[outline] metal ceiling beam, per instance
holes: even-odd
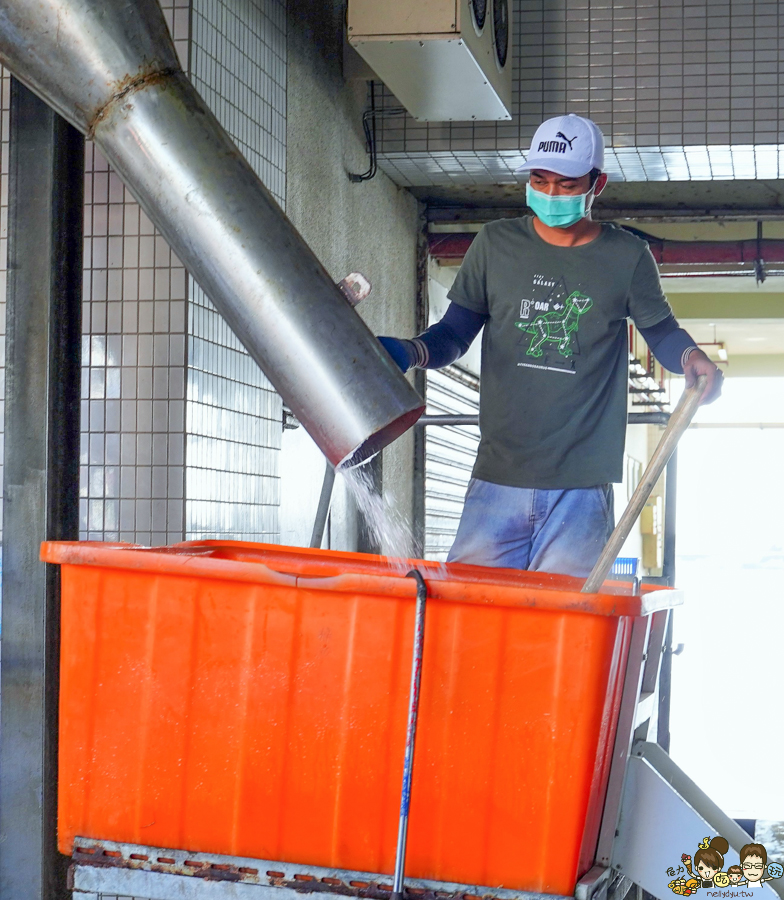
[[[728,241],[680,241],[652,238],[648,242],[656,262],[662,265],[692,265],[705,264],[728,265],[754,262],[759,259],[771,263],[784,263],[784,240],[769,239]],[[428,234],[430,253],[433,258],[443,262],[460,262],[476,236],[476,232],[437,232]]]
[[[610,182],[592,207],[596,220],[633,219],[661,224],[667,222],[784,220],[784,183],[780,180],[750,179],[716,180],[625,182]],[[430,221],[481,223],[498,218],[523,215],[526,210],[524,183],[486,185],[482,184],[468,185],[451,183],[442,185],[410,188],[411,193],[427,205]]]
[[[69,896],[65,889],[66,858],[56,852],[56,832],[59,645],[59,568],[38,561],[42,540],[78,540],[78,520],[84,142],[82,136],[21,84],[12,79],[10,125],[4,482],[4,538],[2,627],[0,763],[0,897],[18,900],[56,900]]]
[[[768,207],[743,209],[733,208],[703,208],[699,209],[657,208],[641,206],[635,207],[605,207],[597,204],[592,211],[593,218],[598,221],[633,220],[641,223],[658,224],[727,221],[784,221],[784,207]],[[531,213],[526,206],[489,206],[477,207],[454,205],[428,205],[426,214],[428,222],[434,224],[483,224],[498,219],[519,217]]]

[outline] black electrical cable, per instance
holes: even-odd
[[[352,183],[360,183],[374,178],[378,171],[377,154],[376,121],[378,117],[384,117],[403,116],[407,115],[407,110],[403,107],[376,108],[375,85],[371,80],[370,87],[370,106],[363,114],[362,120],[366,143],[366,148],[370,158],[370,163],[367,171],[362,174],[347,172],[347,176]]]
[[[360,183],[374,178],[377,173],[376,130],[375,85],[371,80],[370,87],[370,107],[363,115],[362,119],[366,142],[366,147],[370,157],[370,162],[368,170],[361,174],[348,172],[348,178],[353,183]]]

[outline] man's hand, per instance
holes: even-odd
[[[385,336],[379,336],[377,339],[401,370],[404,374],[413,365],[412,354],[409,348],[411,344],[411,341]]]
[[[699,405],[709,404],[719,397],[721,393],[723,380],[723,374],[719,367],[713,363],[703,351],[698,348],[691,351],[684,366],[684,372],[686,388],[693,387],[699,375],[706,375],[708,380]]]

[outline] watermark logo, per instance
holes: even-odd
[[[782,877],[784,868],[781,863],[769,861],[765,847],[758,843],[748,843],[739,852],[740,864],[730,865],[724,872],[725,856],[729,849],[729,842],[721,836],[712,837],[708,836],[700,842],[693,858],[689,853],[682,853],[679,865],[667,867],[666,874],[671,880],[668,885],[674,894],[687,897],[703,889],[707,897],[718,898],[734,898],[751,897],[765,882]]]

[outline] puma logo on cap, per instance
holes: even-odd
[[[544,141],[540,142],[537,149],[541,152],[556,153],[566,153],[567,144],[572,151],[572,143],[578,137],[576,136],[571,139],[567,138],[560,130],[556,135],[556,138],[562,138],[565,143],[556,140]]]
[[[572,138],[573,139],[568,139],[563,132],[559,131],[555,137],[557,138],[561,138],[568,143],[570,150],[573,149],[572,146],[573,141],[577,139],[577,135]]]
[[[555,153],[565,153],[567,148],[567,143],[552,140],[550,141],[543,141],[538,144],[538,152]]]

